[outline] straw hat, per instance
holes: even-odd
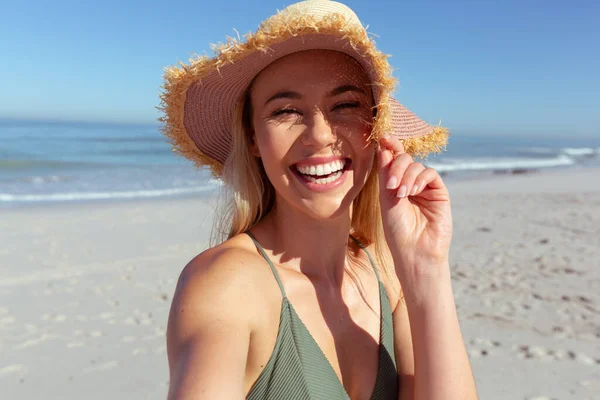
[[[235,109],[244,98],[249,84],[260,71],[278,59],[295,52],[318,49],[338,51],[348,55],[359,61],[367,73],[373,85],[373,96],[377,110],[370,139],[375,140],[384,135],[391,134],[404,140],[405,150],[412,155],[425,156],[429,153],[444,150],[449,132],[444,128],[427,124],[391,97],[396,82],[386,56],[379,51],[354,12],[342,3],[325,0],[307,0],[291,5],[264,21],[256,32],[247,34],[241,39],[228,38],[227,42],[213,47],[214,53],[213,57],[203,56],[190,60],[190,64],[181,64],[167,68],[164,75],[165,80],[161,100],[163,131],[170,139],[175,151],[193,161],[198,166],[208,165],[216,177],[220,176],[225,162],[232,148],[232,129]]]

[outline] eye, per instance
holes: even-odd
[[[338,104],[333,107],[333,110],[337,110],[355,108],[359,108],[360,106],[360,102],[356,101],[351,101],[349,102],[343,102]]]
[[[271,113],[271,116],[274,117],[285,115],[292,115],[294,114],[301,115],[300,111],[297,110],[292,108],[282,108],[276,110]]]

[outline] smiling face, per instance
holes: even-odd
[[[296,53],[283,58],[270,65],[255,78],[250,94],[252,113],[251,117],[254,132],[252,150],[255,155],[261,158],[265,171],[275,189],[278,205],[282,202],[305,212],[315,219],[329,218],[346,212],[362,188],[373,165],[373,150],[367,140],[371,130],[373,112],[371,91],[368,77],[358,62],[350,57],[339,52],[317,50]]]

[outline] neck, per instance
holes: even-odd
[[[348,252],[348,242],[351,224],[350,209],[338,216],[325,219],[314,219],[278,200],[271,211],[256,228],[265,241],[264,245],[268,247],[272,252],[273,261],[300,272],[310,278],[326,281],[337,286],[341,286]]]

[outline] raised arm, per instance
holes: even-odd
[[[239,255],[211,250],[197,257],[186,266],[180,277],[170,311],[167,333],[167,345],[170,373],[169,400],[215,399],[244,399],[244,380],[251,329],[248,307],[252,306],[251,301],[244,300],[248,286],[244,280]]]
[[[414,354],[414,366],[403,360],[407,374],[414,368],[414,390],[407,390],[406,399],[425,400],[474,400],[478,398],[471,368],[459,325],[450,277],[449,250],[452,234],[452,222],[449,192],[437,171],[413,161],[412,157],[404,152],[403,144],[396,138],[388,137],[378,141],[382,149],[379,154],[380,203],[386,240],[392,255],[396,272],[404,297],[404,309],[395,310],[395,320],[401,318],[409,320],[412,349]],[[395,327],[406,330],[406,323],[399,327],[395,321]],[[408,348],[407,344],[400,343],[401,347]]]

